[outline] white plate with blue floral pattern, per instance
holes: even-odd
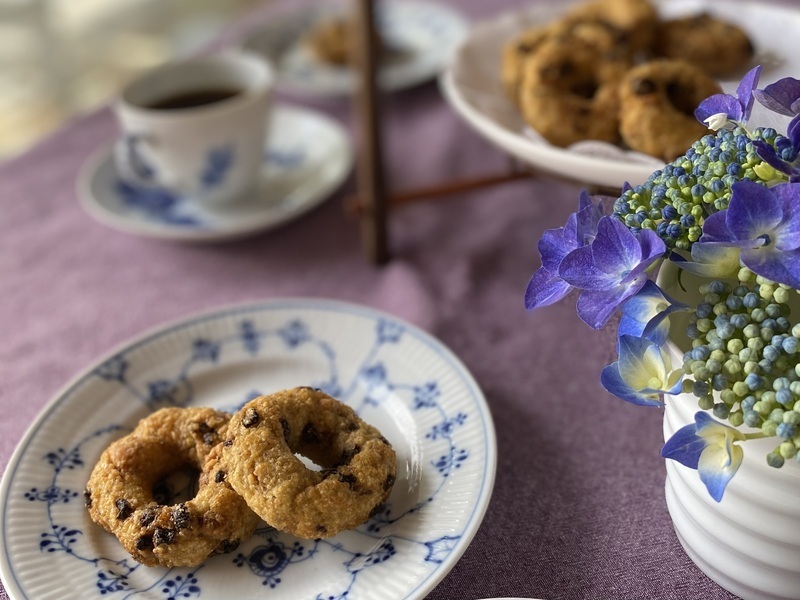
[[[432,3],[409,1],[376,2],[376,22],[385,44],[391,51],[379,70],[378,81],[383,91],[390,92],[420,84],[437,76],[450,59],[458,46],[467,36],[469,29],[467,21],[449,6]],[[267,21],[246,37],[243,43],[244,48],[267,56],[277,67],[277,87],[286,92],[305,97],[340,97],[350,95],[357,87],[357,77],[352,68],[325,63],[316,58],[304,43],[304,36],[316,24],[348,12],[350,6],[328,2],[316,2],[301,9],[277,14],[270,12]]]
[[[114,164],[111,147],[103,148],[86,162],[78,178],[78,196],[85,210],[100,222],[117,229],[137,235],[183,241],[225,241],[264,232],[292,221],[325,201],[342,183],[352,169],[353,159],[352,146],[345,130],[332,119],[310,110],[279,104],[272,110],[268,126],[268,138],[260,180],[252,194],[220,207],[202,206],[189,197],[174,195],[163,189],[139,187],[125,183],[119,177]]]
[[[0,574],[11,598],[72,600],[201,598],[344,599],[422,598],[445,576],[466,549],[484,516],[494,484],[496,453],[494,427],[483,394],[463,364],[437,340],[415,327],[386,314],[353,304],[311,299],[285,299],[228,308],[196,316],[152,332],[117,349],[73,380],[55,397],[24,436],[9,463],[0,488]],[[90,521],[81,495],[94,464],[107,444],[129,431],[144,416],[163,406],[209,406],[233,412],[254,395],[300,385],[318,386],[355,408],[363,419],[378,427],[396,449],[398,460],[397,480],[385,508],[363,525],[327,540],[299,540],[263,525],[233,552],[211,558],[198,568],[148,568],[133,561],[114,537]]]
[[[440,78],[442,93],[457,113],[479,133],[505,151],[543,171],[583,183],[618,188],[627,182],[634,186],[643,183],[652,172],[662,167],[664,163],[659,159],[603,142],[586,140],[563,149],[552,145],[525,124],[518,110],[503,91],[499,74],[503,46],[524,29],[544,25],[562,16],[568,4],[562,2],[537,2],[518,10],[504,13],[475,25]],[[751,64],[730,80],[720,82],[726,93],[734,93],[741,77],[753,66],[760,63],[764,68],[760,81],[768,83],[787,76],[797,77],[800,72],[800,56],[797,52],[796,36],[800,31],[800,11],[795,7],[745,0],[653,0],[662,18],[672,18],[704,12],[742,27],[752,39],[757,52]]]

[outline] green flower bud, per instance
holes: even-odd
[[[776,435],[776,431],[778,423],[770,420],[765,420],[761,427],[761,431],[768,437],[773,437]]]
[[[779,447],[779,451],[781,455],[784,459],[789,459],[794,458],[797,453],[797,449],[794,443],[790,441],[786,441],[781,443]]]

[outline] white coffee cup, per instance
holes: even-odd
[[[262,56],[242,51],[226,52],[165,65],[148,72],[125,87],[115,104],[115,111],[123,133],[115,148],[115,161],[120,179],[131,185],[157,188],[204,203],[217,205],[238,200],[255,188],[262,164],[267,133],[267,119],[272,100],[275,75],[272,67]]]

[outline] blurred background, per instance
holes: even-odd
[[[265,0],[68,0],[0,0],[0,162],[17,155],[75,115],[107,102],[135,74],[171,59],[191,54],[216,37],[226,26],[256,7],[265,5]]]

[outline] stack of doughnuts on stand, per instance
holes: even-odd
[[[571,7],[559,20],[523,31],[505,45],[502,58],[501,79],[506,94],[519,109],[526,123],[550,143],[564,148],[582,140],[597,140],[619,145],[669,161],[680,155],[708,129],[694,117],[694,111],[703,99],[722,91],[717,79],[735,76],[748,65],[754,54],[753,44],[745,32],[737,26],[706,14],[663,20],[649,0],[594,0]]]

